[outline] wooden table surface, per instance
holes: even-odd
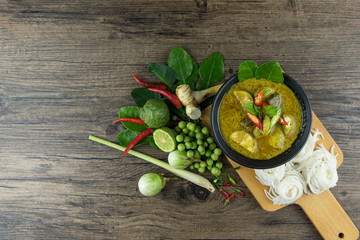
[[[137,191],[137,180],[145,173],[166,171],[132,156],[120,157],[120,152],[89,141],[87,135],[92,134],[114,141],[123,127],[112,123],[120,107],[134,105],[129,92],[139,85],[130,77],[133,71],[144,79],[154,81],[154,77],[147,71],[147,64],[154,62],[165,63],[172,46],[183,46],[199,63],[216,50],[223,54],[226,74],[223,80],[236,73],[239,64],[249,58],[260,64],[269,61],[279,61],[286,72],[298,81],[305,90],[317,115],[344,153],[344,162],[338,170],[339,182],[331,191],[358,228],[360,227],[360,159],[360,2],[356,0],[337,1],[333,0],[309,1],[287,0],[211,1],[203,0],[181,1],[118,1],[91,1],[1,0],[0,5],[0,239],[166,239],[170,238],[193,239],[322,239],[299,206],[289,206],[276,212],[264,212],[239,177],[233,174],[245,193],[245,198],[238,197],[225,208],[221,207],[224,199],[219,193],[211,194],[185,181],[169,183],[161,193],[154,197],[144,197]],[[166,154],[141,145],[137,150],[165,160]]]

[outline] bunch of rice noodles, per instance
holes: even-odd
[[[309,195],[311,195],[311,193],[318,194],[336,185],[338,178],[336,167],[337,165],[336,155],[334,155],[334,146],[331,147],[330,152],[321,144],[315,150],[315,143],[319,140],[318,136],[323,136],[321,132],[317,129],[312,131],[304,147],[298,155],[291,161],[278,167],[270,169],[255,170],[256,177],[262,184],[270,187],[270,189],[265,191],[266,196],[276,205],[287,204],[294,202],[301,197],[304,192]]]
[[[315,147],[316,142],[320,139],[318,138],[319,134],[322,138],[324,138],[321,132],[317,129],[313,130],[312,131],[313,135],[311,134],[309,134],[309,136],[305,145],[302,149],[291,161],[291,162],[296,163],[300,163],[305,160],[309,158],[313,152]]]
[[[299,167],[305,179],[306,184],[308,185],[310,189],[314,194],[318,194],[335,186],[338,180],[337,169],[336,171],[337,161],[336,159],[337,155],[334,155],[334,146],[331,147],[331,152],[327,151],[325,147],[321,143],[309,158],[301,163]]]
[[[285,165],[281,165],[281,166],[269,169],[255,169],[256,178],[260,181],[261,184],[268,186],[272,186],[277,185],[280,181],[285,175]]]
[[[306,190],[306,185],[304,180],[301,174],[292,168],[291,170],[286,171],[285,176],[281,179],[277,185],[270,186],[270,187],[269,191],[265,190],[265,193],[267,197],[271,200],[272,200],[275,205],[288,204],[293,202],[300,198],[303,194],[305,188]]]

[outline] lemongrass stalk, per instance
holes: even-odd
[[[215,190],[214,186],[205,178],[199,175],[185,170],[177,169],[172,168],[169,164],[164,162],[160,160],[144,154],[133,150],[130,150],[128,153],[144,160],[150,162],[167,170],[172,173],[193,183],[204,188],[205,188],[211,192],[214,192]],[[126,148],[117,144],[111,142],[97,137],[90,134],[89,139],[91,140],[105,145],[116,149],[122,151],[124,151]]]

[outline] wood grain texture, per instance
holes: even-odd
[[[360,152],[360,66],[360,2],[355,0],[337,1],[331,0],[309,1],[288,0],[214,1],[201,0],[187,1],[147,1],[143,0],[125,1],[90,1],[0,0],[0,239],[165,239],[169,238],[222,239],[320,239],[321,237],[299,206],[290,206],[275,212],[264,212],[237,175],[233,174],[246,194],[245,198],[237,198],[226,208],[222,208],[223,196],[219,194],[210,194],[186,182],[171,183],[157,196],[150,198],[142,197],[136,188],[139,177],[148,172],[165,172],[157,167],[130,156],[121,159],[119,152],[88,141],[88,134],[94,134],[113,141],[122,127],[111,124],[121,106],[134,105],[128,93],[138,85],[131,78],[132,71],[145,80],[155,80],[147,70],[147,64],[151,62],[165,63],[171,48],[178,45],[184,47],[199,63],[214,51],[223,53],[226,73],[224,80],[235,73],[241,60],[251,59],[260,64],[269,60],[279,61],[286,72],[299,82],[306,91],[314,111],[344,153],[344,162],[339,171],[339,183],[331,191],[358,228],[360,224],[359,158]],[[138,150],[164,160],[167,155],[142,145]]]

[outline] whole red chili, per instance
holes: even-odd
[[[179,108],[183,105],[182,104],[176,95],[173,94],[165,90],[156,88],[148,88],[148,90],[159,93],[164,96],[168,98],[177,108]]]
[[[245,197],[245,195],[242,190],[236,188],[232,186],[231,188],[238,192],[241,196]]]
[[[159,83],[147,82],[140,79],[133,73],[133,75],[136,81],[142,86],[148,88],[156,88],[165,90],[167,87],[166,85]]]
[[[226,200],[224,203],[224,207],[229,203],[234,196],[235,194],[235,192],[234,192],[231,194],[230,195]]]
[[[128,151],[131,149],[140,141],[146,137],[153,133],[153,129],[151,128],[148,129],[142,132],[136,137],[132,140],[132,141],[126,148],[123,154],[121,155],[124,156],[128,153]]]
[[[142,120],[139,118],[121,118],[119,119],[118,119],[114,121],[113,122],[113,123],[117,123],[123,121],[131,122],[143,125],[146,125],[146,123]]]
[[[245,195],[240,189],[239,194],[244,197],[245,197]]]
[[[227,183],[222,183],[222,187],[223,186],[231,187],[235,185],[228,183]]]
[[[224,189],[220,189],[222,190],[220,191],[224,196],[229,197],[229,195]]]

